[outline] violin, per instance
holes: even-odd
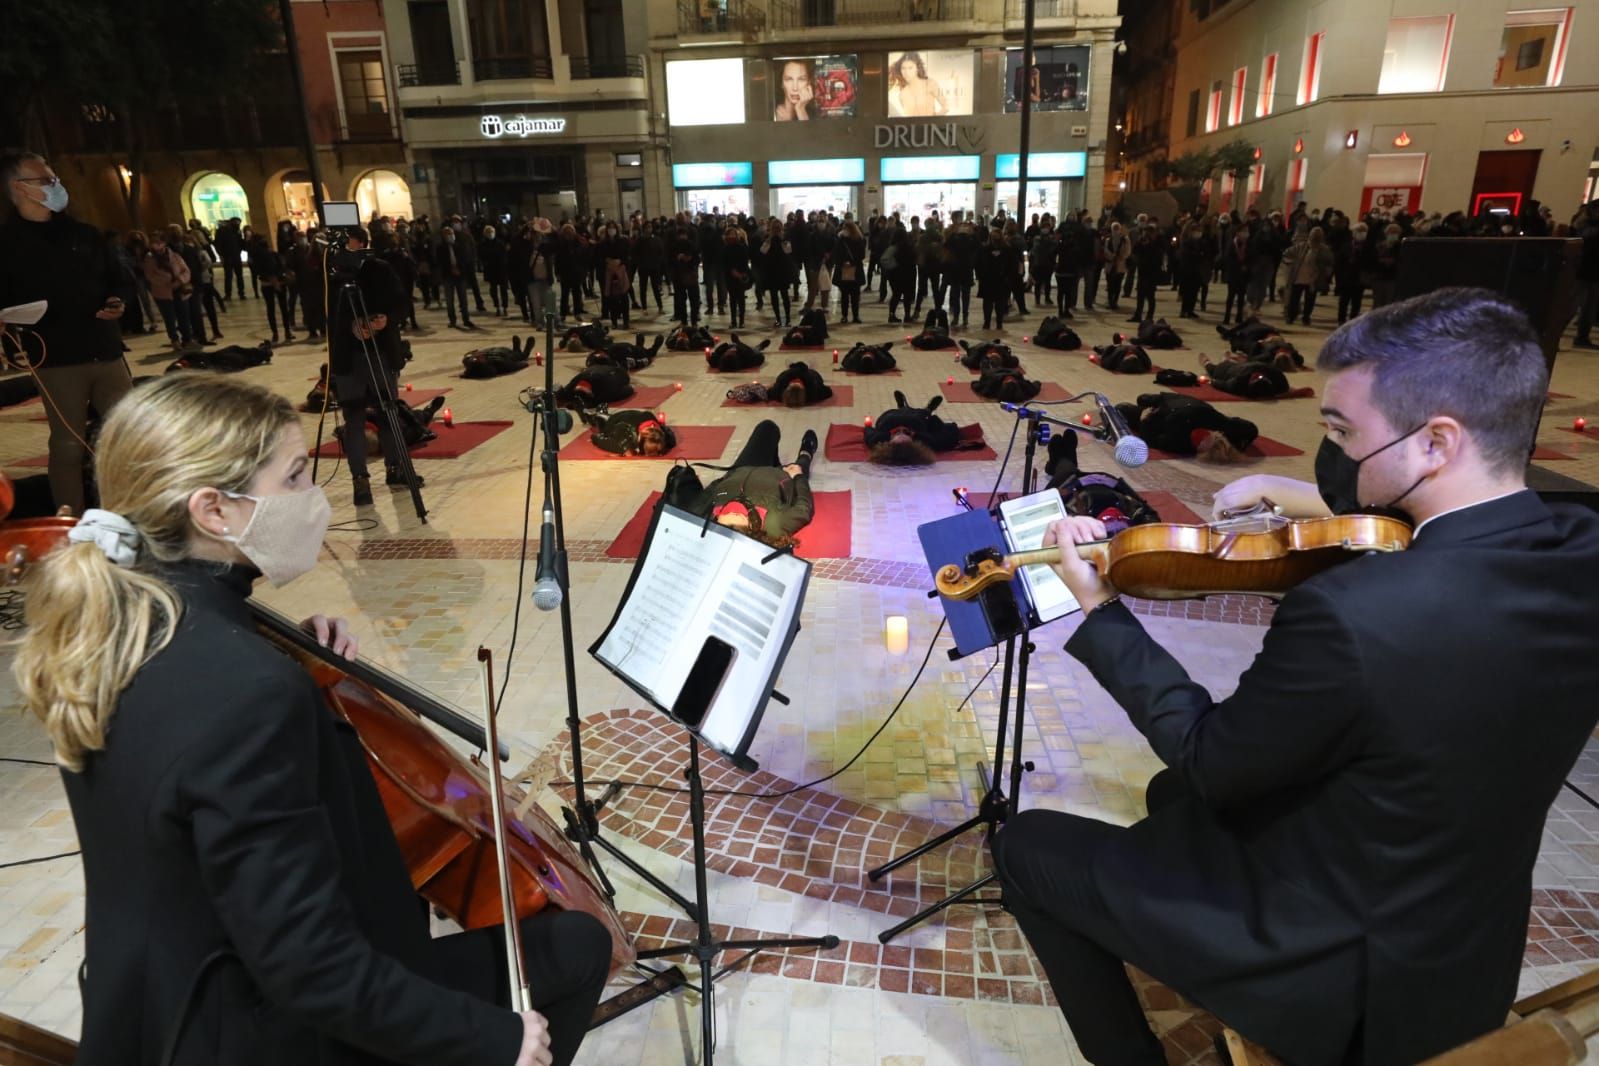
[[[1125,595],[1143,599],[1176,600],[1231,593],[1280,598],[1301,582],[1362,553],[1403,551],[1410,543],[1411,527],[1399,518],[1360,514],[1297,520],[1283,517],[1269,501],[1243,511],[1225,513],[1220,521],[1205,525],[1151,524],[1130,527],[1110,539],[1075,545],[1079,557],[1092,563],[1110,585]],[[934,577],[938,593],[956,600],[971,600],[992,586],[1014,580],[1023,566],[1058,562],[1062,557],[1059,545],[942,567]]]

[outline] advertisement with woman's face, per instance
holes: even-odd
[[[857,112],[856,95],[859,78],[857,57],[853,55],[820,56],[779,58],[771,62],[775,101],[773,121],[807,121],[819,118],[854,118]]]
[[[973,90],[975,54],[967,50],[889,52],[888,57],[888,116],[893,117],[933,117],[945,115],[969,115],[973,113]]]
[[[1012,113],[1019,111],[1021,97],[1025,92],[1031,99],[1030,109],[1036,111],[1080,111],[1088,108],[1088,69],[1090,50],[1088,46],[1072,45],[1036,48],[1034,52],[1034,64],[1028,78],[1022,76],[1022,49],[1007,50],[1005,111]]]

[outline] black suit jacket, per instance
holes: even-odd
[[[389,1061],[397,1063],[512,1066],[523,1032],[517,1015],[420,977],[429,943],[428,927],[353,732],[336,725],[309,676],[258,636],[245,603],[255,572],[190,562],[167,572],[186,609],[174,640],[141,670],[119,701],[104,750],[90,756],[84,772],[63,774],[82,847],[87,899],[87,938],[81,1066],[155,1066],[187,1002],[188,1018],[176,1062],[188,1066],[311,1066]]]
[[[1246,1035],[1295,1063],[1413,1063],[1501,1025],[1514,995],[1527,927],[1532,872],[1546,812],[1599,718],[1599,635],[1590,618],[1599,590],[1599,518],[1584,510],[1552,508],[1525,491],[1436,518],[1406,552],[1355,559],[1300,586],[1282,600],[1258,657],[1228,698],[1214,702],[1118,603],[1094,612],[1067,643],[1194,794],[1130,827],[1096,861],[1095,877],[1116,920],[1109,948],[1214,1011]]]

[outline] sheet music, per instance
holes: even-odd
[[[772,550],[762,543],[714,525],[705,531],[704,520],[667,507],[659,518],[631,592],[595,654],[662,708],[673,707],[708,636],[714,635],[730,643],[737,653],[715,699],[702,718],[698,732],[707,742],[724,751],[737,751],[751,719],[763,704],[798,613],[809,565],[789,554],[761,563]]]
[[[690,612],[696,610],[731,546],[730,539],[719,535],[700,536],[699,525],[663,514],[637,580],[613,627],[597,652],[601,659],[636,682],[661,706],[671,707],[693,661],[673,662],[670,654]],[[676,687],[671,686],[670,675],[676,672]]]
[[[1044,534],[1051,524],[1067,516],[1059,490],[1047,489],[1028,496],[1006,500],[1000,506],[1006,540],[1011,551],[1024,551],[1042,547]],[[1034,564],[1022,568],[1022,579],[1041,623],[1053,621],[1079,608],[1077,601],[1052,568],[1044,564]]]

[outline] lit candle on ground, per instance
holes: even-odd
[[[885,642],[888,653],[892,655],[904,655],[908,650],[908,617],[897,615],[891,615],[886,618],[885,627]]]

